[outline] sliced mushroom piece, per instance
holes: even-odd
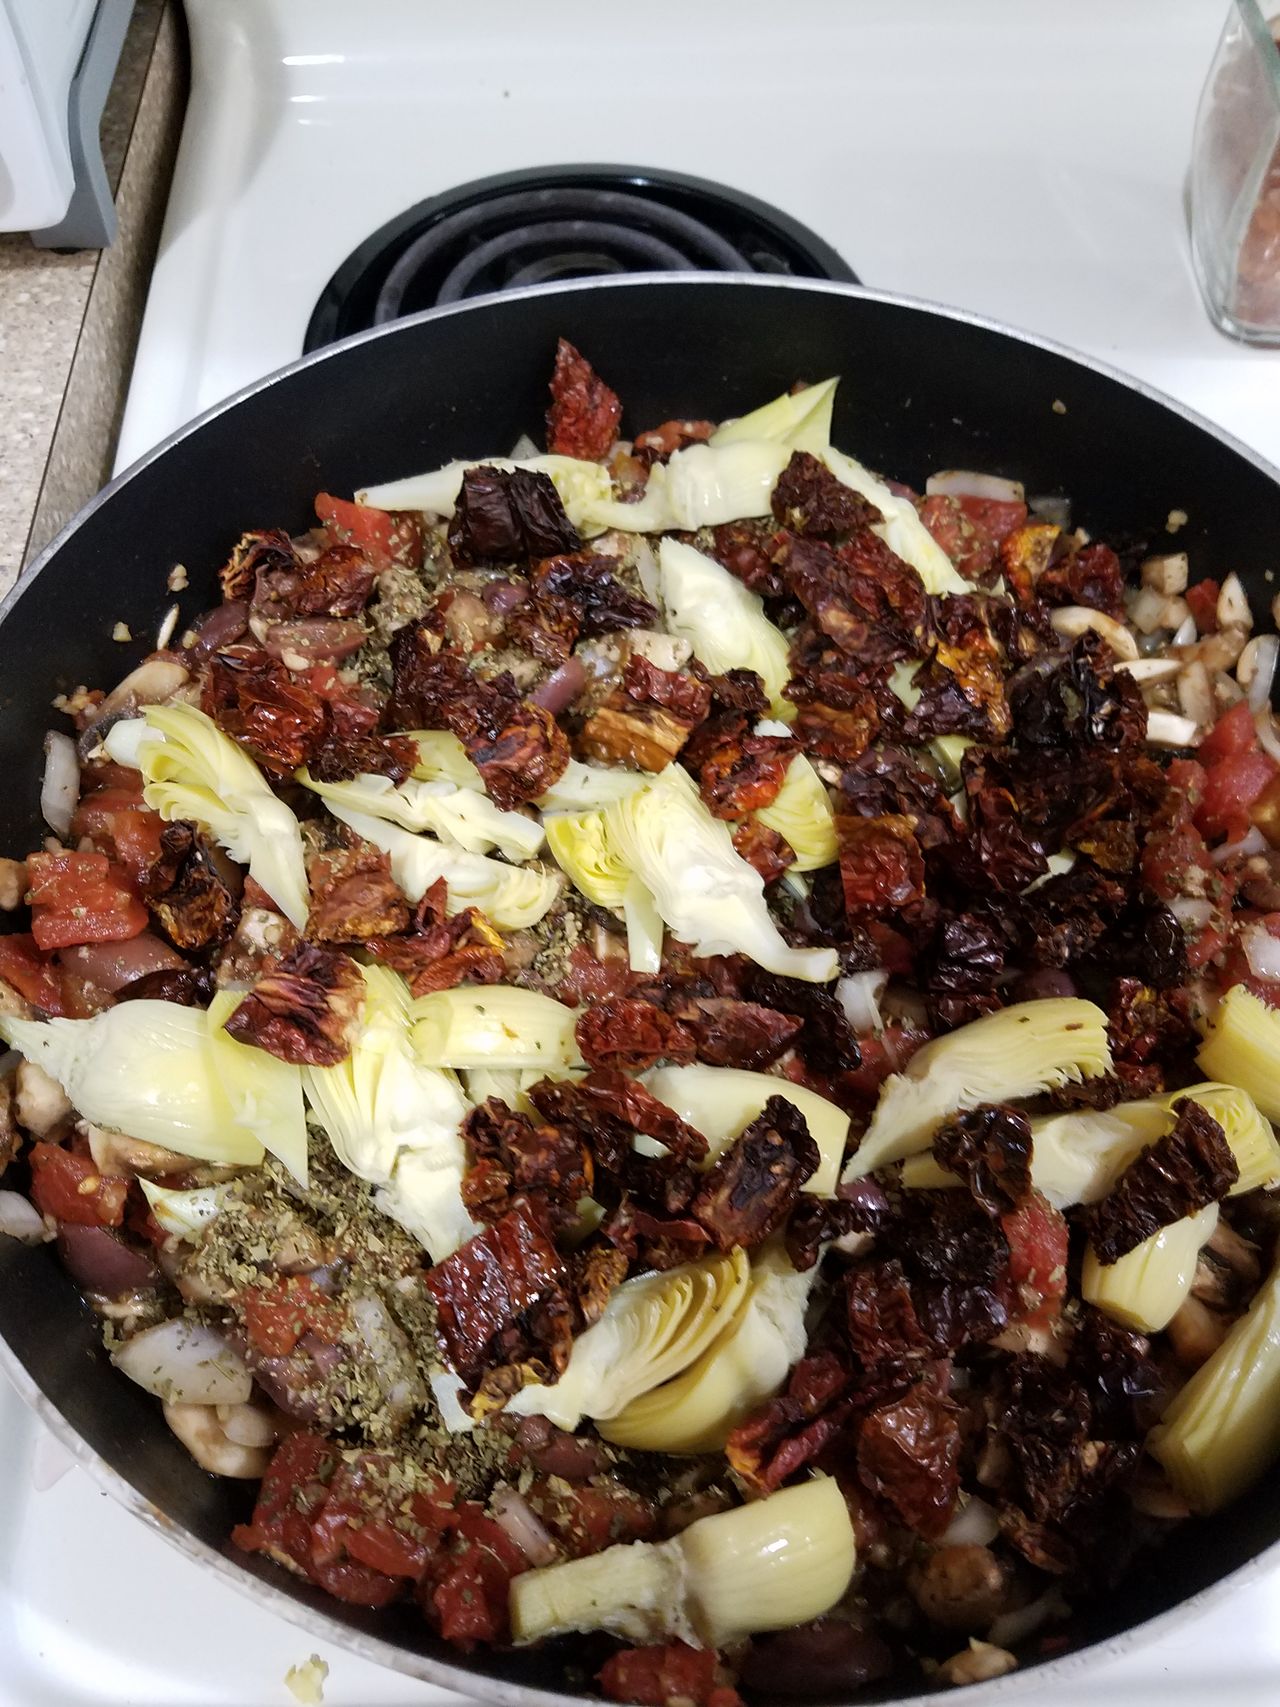
[[[1178,1362],[1189,1370],[1198,1369],[1217,1350],[1225,1338],[1230,1326],[1229,1318],[1209,1308],[1196,1297],[1188,1297],[1168,1324],[1166,1332]]]
[[[186,1172],[192,1167],[191,1159],[177,1152],[122,1134],[108,1131],[83,1122],[80,1129],[87,1138],[94,1163],[103,1174],[125,1177],[143,1177],[156,1179]]]
[[[909,1577],[910,1592],[927,1620],[945,1629],[972,1632],[987,1628],[1003,1609],[1008,1589],[1008,1576],[1005,1568],[988,1546],[965,1543],[938,1547],[925,1562],[912,1570]]]
[[[231,1407],[204,1405],[164,1403],[163,1410],[165,1421],[199,1466],[213,1474],[229,1478],[258,1480],[265,1474],[270,1458],[269,1445],[250,1445],[233,1438],[220,1413],[252,1410],[250,1405]]]

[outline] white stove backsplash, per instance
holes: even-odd
[[[298,355],[317,295],[344,258],[378,226],[420,200],[490,173],[591,160],[690,172],[767,199],[814,229],[869,285],[976,310],[1086,350],[1183,399],[1280,460],[1280,356],[1247,351],[1213,332],[1201,308],[1188,259],[1183,187],[1196,101],[1221,26],[1224,0],[1074,0],[1069,8],[1001,0],[720,0],[649,0],[642,13],[589,0],[488,0],[484,8],[379,0],[187,0],[196,67],[191,106],[120,444],[122,468],[196,413]],[[317,1646],[313,1639],[201,1572],[60,1460],[15,1397],[0,1383],[0,1707],[257,1707],[290,1702],[283,1675]],[[1275,1704],[1280,1676],[1280,1576],[1273,1572],[1231,1592],[1198,1622],[1052,1687],[1030,1679],[1024,1697],[1050,1707],[1195,1707],[1219,1697],[1241,1707]],[[442,1707],[461,1700],[321,1645],[328,1707]]]

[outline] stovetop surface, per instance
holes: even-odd
[[[1280,358],[1234,346],[1209,327],[1190,270],[1182,195],[1196,101],[1222,23],[1222,0],[1073,0],[1069,7],[1004,0],[749,0],[648,0],[642,12],[586,0],[495,0],[447,8],[397,0],[187,0],[197,75],[118,454],[121,468],[198,411],[298,355],[323,285],[368,235],[419,202],[476,178],[546,165],[610,159],[694,174],[761,198],[807,225],[870,285],[972,309],[1083,348],[1184,399],[1280,461]],[[316,1642],[204,1574],[114,1504],[76,1467],[54,1481],[58,1454],[15,1398],[0,1385],[0,1707],[72,1707],[88,1702],[150,1707],[249,1707],[290,1702],[283,1676]],[[1196,1707],[1217,1697],[1248,1707],[1280,1697],[1280,1575],[1268,1574],[1187,1628],[1052,1687],[1029,1677],[1026,1698],[1051,1707]],[[327,1707],[443,1706],[458,1699],[323,1646]]]

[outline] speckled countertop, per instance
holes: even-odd
[[[160,228],[185,97],[185,44],[174,0],[138,0],[101,123],[104,158],[116,198],[120,232],[110,249],[62,254],[36,248],[24,234],[0,234],[0,593],[109,477],[125,392]]]

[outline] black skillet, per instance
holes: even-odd
[[[1104,539],[1117,536],[1190,552],[1194,577],[1238,572],[1259,613],[1269,609],[1280,540],[1280,472],[1183,408],[1091,362],[977,319],[835,285],[753,277],[651,275],[532,289],[430,312],[333,346],[254,386],[173,437],[100,494],[36,563],[0,609],[0,849],[17,854],[39,844],[41,747],[54,695],[83,683],[109,686],[143,654],[172,598],[165,579],[176,562],[188,568],[180,626],[218,599],[215,570],[246,527],[306,528],[316,491],[342,493],[458,458],[505,453],[523,432],[540,440],[551,357],[559,334],[577,344],[621,395],[632,432],[673,417],[727,418],[806,379],[842,374],[833,439],[871,466],[919,486],[937,468],[970,467],[1019,478],[1030,492],[1069,494],[1076,520]],[[251,1488],[204,1475],[164,1426],[158,1404],[108,1366],[94,1319],[49,1247],[31,1249],[0,1237],[0,1363],[46,1420],[115,1494],[189,1554],[324,1638],[444,1686],[515,1707],[569,1700],[560,1667],[535,1654],[461,1656],[433,1639],[412,1606],[373,1615],[343,1606],[263,1561],[237,1554],[226,1537],[251,1504]],[[1156,1634],[1240,1576],[1280,1539],[1280,1474],[1271,1475],[1231,1511],[1183,1527],[1162,1551],[1078,1618],[1076,1652],[1039,1669],[1037,1683],[1088,1660],[1083,1651],[1136,1632]],[[1022,1690],[1025,1671],[965,1697],[982,1702]],[[860,1699],[912,1700],[923,1686],[907,1678]],[[110,638],[120,620],[139,640],[130,648]],[[1174,541],[1165,525],[1180,510],[1188,519]]]

